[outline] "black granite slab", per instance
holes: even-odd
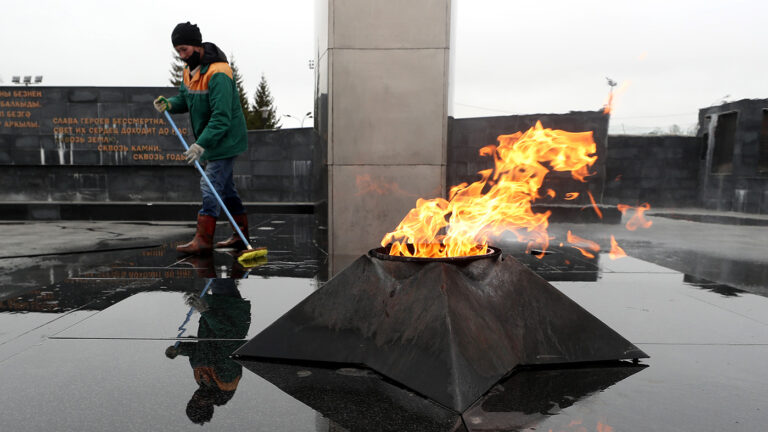
[[[456,427],[448,411],[371,370],[340,365],[280,365],[263,377],[223,361],[232,344],[245,342],[222,333],[200,339],[201,314],[193,311],[181,337],[178,330],[190,309],[184,293],[201,292],[207,282],[198,269],[232,280],[232,256],[217,252],[210,263],[181,260],[164,240],[164,246],[142,249],[39,257],[30,267],[17,266],[11,274],[2,273],[1,300],[15,299],[22,308],[0,310],[0,430],[18,431],[253,430],[317,432],[408,431],[410,424],[428,430]],[[728,246],[698,262],[700,253],[640,242],[626,245],[631,257],[611,261],[604,252],[588,260],[574,249],[555,245],[540,259],[524,253],[524,246],[504,245],[506,252],[551,281],[554,287],[651,356],[639,370],[628,364],[627,376],[616,375],[608,365],[580,367],[573,379],[567,376],[572,367],[518,370],[508,381],[493,387],[460,417],[466,431],[544,431],[561,432],[706,431],[753,432],[765,429],[768,375],[763,372],[768,349],[768,299],[755,288],[767,286],[758,263],[734,256]],[[263,330],[304,294],[323,284],[324,255],[313,244],[311,215],[253,215],[250,234],[271,251],[267,261],[237,286],[242,297],[251,303],[247,338]],[[233,394],[206,393],[216,397],[211,418],[201,426],[187,415],[187,405],[200,388],[190,356],[166,357],[166,350],[177,342],[194,344],[208,358],[224,366],[240,377]],[[750,282],[748,292],[723,281]],[[170,270],[169,276],[157,279],[150,276]],[[228,235],[223,223],[217,235]],[[736,232],[753,235],[745,226]],[[320,387],[309,382],[315,376]]]

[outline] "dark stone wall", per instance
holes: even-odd
[[[0,201],[89,202],[197,202],[201,200],[199,185],[199,175],[193,167],[184,164],[179,166],[133,166],[7,165],[0,170],[0,180],[5,187],[0,188]],[[314,202],[316,198],[315,183],[313,175],[313,132],[311,128],[248,132],[249,150],[236,159],[234,172],[236,185],[242,199],[249,202]]]
[[[177,137],[166,132],[168,125],[152,106],[152,101],[158,94],[171,95],[177,91],[173,88],[43,87],[0,87],[0,181],[6,187],[0,188],[0,201],[81,202],[200,202],[198,171],[186,164],[181,154],[183,149]],[[311,128],[248,132],[249,149],[235,161],[235,182],[243,200],[250,202],[315,202],[319,192],[316,182],[318,153],[315,134]],[[174,115],[174,120],[180,129],[189,128],[188,115]],[[194,141],[189,130],[186,135],[188,144]]]
[[[498,144],[497,136],[527,130],[535,125],[537,121],[541,121],[543,127],[574,132],[592,131],[596,145],[598,160],[591,170],[595,175],[588,177],[588,183],[581,183],[573,179],[569,173],[550,172],[541,189],[551,188],[561,194],[554,199],[546,198],[539,201],[548,204],[572,204],[579,205],[590,204],[586,191],[590,191],[598,203],[602,202],[603,188],[605,177],[605,164],[608,117],[600,111],[572,112],[565,114],[539,114],[457,119],[449,118],[447,154],[447,188],[465,182],[471,183],[480,179],[478,171],[493,167],[493,159],[489,157],[481,157],[478,153],[479,149],[491,144]],[[565,192],[580,192],[579,198],[568,202],[563,200]]]
[[[653,207],[692,207],[698,205],[699,185],[699,162],[702,146],[700,138],[685,136],[637,136],[613,135],[608,137],[606,166],[606,182],[604,192],[604,203],[609,204],[626,204],[635,206],[647,202]]]
[[[127,202],[199,202],[198,174],[182,160],[182,147],[163,117],[156,113],[151,103],[158,94],[174,95],[177,89],[164,87],[0,87],[0,183],[0,202]],[[713,209],[768,214],[768,99],[739,101],[700,110],[698,136],[607,136],[609,117],[598,111],[456,119],[448,118],[446,186],[479,180],[478,171],[493,167],[492,158],[479,156],[478,149],[497,142],[497,136],[527,130],[540,120],[544,127],[574,132],[593,131],[599,158],[587,183],[578,183],[567,173],[550,172],[543,188],[554,188],[560,196],[538,200],[537,205],[566,205],[582,207],[590,202],[585,192],[590,191],[599,203],[637,205],[648,201],[653,207],[679,207],[700,206]],[[235,163],[235,182],[246,202],[281,203],[315,203],[319,226],[325,226],[327,190],[327,131],[321,127],[265,131],[248,131],[249,148]],[[717,140],[717,117],[734,112],[737,120],[729,126],[731,140],[725,148]],[[316,114],[320,119],[327,117],[327,96],[321,87],[316,96]],[[189,142],[193,142],[187,115],[177,115],[173,117]],[[563,202],[564,192],[580,192],[579,199]]]
[[[701,205],[705,208],[730,211],[768,214],[768,124],[767,120],[768,99],[747,99],[706,108],[699,110],[699,129],[697,135],[706,146],[702,153],[706,156],[701,160],[699,180],[701,185],[700,196]],[[724,156],[720,147],[724,145],[725,137],[718,133],[719,117],[736,114],[735,130],[732,136],[732,152]],[[718,159],[729,158],[730,162],[723,167]]]
[[[12,165],[3,167],[0,176],[4,185],[9,185],[0,190],[0,201],[85,202],[151,202],[162,201],[179,202],[200,200],[200,191],[196,190],[197,178],[194,169],[185,166],[173,167],[87,166],[34,166]]]
[[[249,201],[272,202],[317,202],[316,179],[316,137],[312,128],[294,129],[253,131],[248,131],[249,151],[237,158],[235,166],[235,180],[237,188]]]

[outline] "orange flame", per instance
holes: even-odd
[[[612,234],[610,240],[611,244],[611,248],[609,254],[610,259],[614,260],[617,259],[622,258],[627,256],[624,250],[620,247],[616,241],[614,236]]]
[[[449,200],[438,198],[429,200],[419,199],[416,205],[392,232],[387,233],[382,240],[382,246],[393,244],[389,254],[405,256],[432,257],[449,257],[479,255],[487,253],[488,238],[508,230],[515,234],[518,240],[527,242],[529,251],[534,247],[545,251],[549,244],[547,229],[550,212],[534,213],[530,204],[540,197],[538,191],[549,171],[570,171],[573,178],[582,182],[590,175],[589,169],[596,160],[596,145],[590,132],[573,133],[545,128],[538,122],[526,132],[498,136],[499,146],[486,146],[480,150],[480,155],[494,156],[495,168],[478,172],[482,179],[471,184],[462,183],[450,189]],[[413,253],[405,246],[412,245]]]
[[[638,228],[650,228],[653,222],[644,218],[644,212],[650,209],[650,205],[648,203],[644,203],[637,207],[633,207],[628,205],[622,204],[617,204],[617,209],[624,215],[627,210],[634,209],[635,213],[625,225],[627,230],[634,231]]]
[[[595,254],[588,252],[584,249],[588,249],[594,252],[600,251],[600,246],[596,243],[590,240],[582,238],[573,234],[569,229],[567,232],[567,240],[572,246],[580,251],[585,257],[590,258],[594,258]]]
[[[597,205],[591,191],[587,191],[587,193],[593,208],[599,219],[603,219],[603,216],[601,211]]]
[[[576,199],[579,195],[579,193],[577,192],[569,192],[571,193],[567,193],[564,199],[567,200],[571,200]]]
[[[607,115],[611,113],[613,109],[613,101],[614,95],[612,90],[609,95],[608,99],[605,105],[604,104],[603,115]]]
[[[603,110],[603,114],[607,115],[612,113],[614,109],[614,101],[615,97],[620,95],[624,93],[626,89],[630,84],[630,81],[625,81],[615,90],[612,89],[604,106]]]

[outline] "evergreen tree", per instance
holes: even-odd
[[[174,52],[173,56],[174,60],[171,65],[171,69],[169,71],[171,74],[171,78],[169,78],[169,82],[175,87],[179,87],[183,81],[183,72],[185,67],[185,63],[178,54]]]
[[[238,91],[239,101],[240,104],[247,123],[249,118],[251,115],[249,107],[249,103],[247,97],[247,93],[244,88],[243,79],[235,62],[233,54],[230,54],[231,59],[230,64],[233,74],[233,80],[235,84]]]
[[[249,130],[256,129],[278,129],[281,127],[276,112],[276,108],[265,77],[262,73],[260,82],[254,96],[254,102],[251,107],[247,125]]]

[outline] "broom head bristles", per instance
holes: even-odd
[[[261,265],[264,263],[267,252],[267,247],[258,247],[260,248],[245,249],[239,256],[237,260],[242,266],[247,268],[256,266]]]

